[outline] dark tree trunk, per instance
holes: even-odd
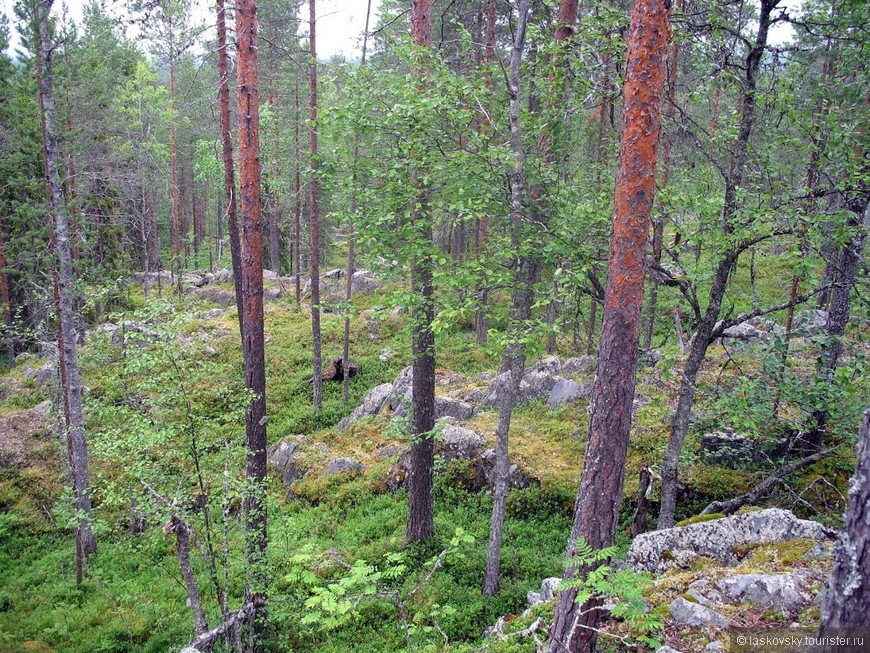
[[[225,0],[217,0],[218,73],[219,87],[220,120],[224,177],[224,188],[234,283],[241,339],[244,348],[245,337],[244,330],[244,319],[245,313],[242,293],[241,248],[237,212],[237,205],[235,189],[235,177],[233,157],[233,146],[230,117],[230,103],[226,30],[226,17]]]
[[[648,496],[652,480],[651,468],[645,467],[640,470],[639,477],[639,482],[635,510],[629,532],[629,536],[633,538],[648,531],[647,517],[649,510],[649,500]]]
[[[322,361],[322,340],[320,320],[319,253],[319,206],[320,192],[318,175],[319,171],[318,148],[317,105],[316,15],[316,0],[309,0],[310,18],[309,46],[310,50],[309,76],[310,144],[310,165],[311,173],[309,181],[310,196],[309,201],[310,256],[311,260],[310,272],[313,357],[313,404],[315,411],[319,411],[322,403],[322,385],[321,381]]]
[[[203,217],[203,204],[202,199],[197,190],[195,182],[192,181],[191,188],[193,219],[193,235],[194,257],[194,265],[198,268],[199,253],[201,244],[204,238]]]
[[[242,224],[242,290],[244,306],[244,354],[246,386],[255,396],[246,410],[246,444],[248,451],[246,462],[247,494],[245,504],[246,528],[246,559],[248,570],[246,582],[246,601],[259,605],[265,602],[267,590],[267,531],[265,491],[266,461],[266,398],[264,348],[263,276],[263,238],[259,127],[259,91],[256,0],[236,0],[236,30],[238,42],[237,82],[238,88],[239,162]],[[256,621],[253,631],[256,650],[261,648],[259,640],[265,626],[265,618]]]
[[[518,22],[509,69],[509,82],[511,147],[514,158],[514,167],[510,175],[511,189],[511,203],[510,212],[512,232],[511,237],[512,252],[518,259],[513,275],[512,307],[508,329],[508,342],[501,368],[510,372],[510,385],[501,403],[496,434],[496,454],[494,474],[493,503],[487,553],[483,593],[491,596],[497,594],[499,589],[502,535],[509,478],[509,431],[513,411],[516,405],[525,363],[525,333],[534,298],[534,282],[537,275],[537,264],[520,254],[522,242],[523,204],[526,184],[520,112],[521,92],[519,71],[525,42],[527,22],[530,0],[521,0],[518,10]]]
[[[76,539],[79,570],[82,556],[96,551],[96,542],[91,526],[93,518],[89,487],[88,449],[84,426],[81,382],[75,333],[74,304],[74,277],[65,200],[58,167],[55,100],[54,95],[52,58],[54,50],[49,24],[52,0],[42,0],[35,6],[39,45],[37,56],[40,107],[42,112],[43,150],[47,207],[53,224],[52,238],[57,261],[55,276],[59,347],[58,351],[71,475],[77,512],[80,516],[77,524]]]
[[[821,360],[821,374],[830,381],[838,365],[843,351],[845,331],[850,317],[850,298],[863,257],[864,248],[870,226],[870,201],[861,213],[853,212],[847,223],[848,228],[856,230],[855,234],[842,248],[830,297],[830,305],[826,327],[828,341],[825,346]],[[814,425],[808,434],[804,447],[807,454],[821,451],[828,418],[827,410],[821,409],[813,412]]]
[[[349,363],[350,343],[350,315],[354,268],[355,264],[355,238],[354,227],[352,222],[349,226],[348,241],[348,255],[346,273],[346,292],[347,312],[344,321],[342,364],[343,376],[343,405],[347,405],[349,398],[349,389],[350,367]],[[352,156],[352,172],[353,176],[351,192],[351,217],[355,216],[358,210],[356,189],[359,182],[358,177],[357,165],[359,157],[359,133],[355,129]],[[368,0],[361,56],[360,68],[365,68],[371,7],[371,0]]]
[[[849,485],[849,495],[844,524],[834,551],[835,562],[822,606],[819,636],[847,634],[844,629],[870,628],[870,411],[866,411],[858,434],[856,471]],[[835,647],[824,648],[825,653],[833,653],[842,649]]]
[[[3,233],[2,215],[0,218],[0,300],[3,304],[4,320],[4,335],[3,337],[6,351],[8,367],[14,367],[15,351],[15,344],[13,333],[13,318],[9,285],[9,279],[5,254],[5,243]]]
[[[182,253],[181,248],[180,199],[180,192],[178,176],[176,112],[175,107],[175,55],[174,46],[171,42],[169,57],[169,82],[170,104],[170,153],[171,185],[170,189],[171,201],[171,213],[173,260],[173,270],[176,276],[175,281],[176,286],[180,291],[181,285]]]
[[[294,127],[295,141],[295,173],[294,212],[294,240],[295,244],[294,253],[295,295],[297,307],[301,306],[301,220],[302,206],[300,128],[301,117],[299,99],[299,81],[297,76],[295,82],[295,92],[294,97],[296,118]]]
[[[690,352],[685,365],[679,393],[678,404],[672,423],[669,443],[662,464],[662,490],[658,529],[674,526],[679,456],[687,433],[695,394],[697,377],[703,363],[715,324],[718,319],[730,277],[737,263],[742,248],[732,247],[723,254],[716,268],[706,311],[691,342]],[[741,122],[725,190],[725,199],[722,217],[723,229],[729,234],[733,232],[732,220],[739,207],[738,191],[743,185],[748,158],[748,145],[754,124],[757,78],[762,56],[766,46],[772,11],[779,0],[762,0],[759,16],[759,26],[755,43],[746,58]]]
[[[152,271],[160,270],[161,265],[160,240],[157,217],[157,209],[156,188],[153,186],[144,191],[146,195],[146,212],[144,217],[146,224],[147,255],[148,259],[147,270]]]
[[[669,33],[669,0],[637,0],[633,9],[625,80],[622,142],[614,198],[613,224],[602,330],[599,342],[597,373],[592,392],[589,435],[567,551],[569,559],[576,555],[578,539],[598,549],[610,546],[614,540],[621,501],[635,387],[645,271],[645,256],[655,189],[655,176]],[[600,619],[600,610],[586,610],[575,602],[576,589],[560,592],[550,633],[550,653],[566,651],[573,653],[594,651],[596,630]],[[566,578],[573,578],[589,570],[572,567],[566,571]]]
[[[280,226],[282,208],[274,190],[269,192],[269,243],[271,271],[280,277],[281,271],[281,249]]]
[[[169,526],[176,537],[177,555],[182,576],[187,592],[189,606],[193,612],[196,635],[201,635],[208,631],[208,625],[203,611],[201,598],[198,583],[190,560],[190,529],[185,522],[173,516]]]
[[[413,541],[425,540],[434,535],[434,491],[433,482],[434,448],[433,438],[435,393],[435,340],[432,325],[434,317],[433,263],[430,252],[432,237],[431,217],[429,211],[428,193],[420,174],[415,173],[413,182],[418,192],[412,218],[413,230],[420,252],[412,268],[412,291],[415,296],[412,318],[413,383],[412,388],[413,422],[411,436],[410,469],[408,480],[409,510],[406,528],[406,539]],[[433,0],[411,0],[411,29],[412,39],[417,47],[428,49],[431,45],[432,13]],[[416,73],[424,86],[425,70],[419,69]]]

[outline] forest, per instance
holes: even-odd
[[[17,0],[0,7],[0,650],[12,653],[172,652],[191,653],[502,653],[866,651],[870,637],[870,298],[870,5],[864,0],[387,0],[80,0]]]

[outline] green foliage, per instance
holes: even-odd
[[[628,568],[616,570],[606,563],[618,551],[617,547],[594,549],[581,538],[576,544],[576,553],[568,562],[568,566],[575,571],[575,576],[560,583],[558,590],[572,589],[576,591],[575,602],[582,606],[592,601],[598,604],[608,602],[613,604],[610,614],[614,617],[625,621],[629,630],[622,642],[627,644],[636,643],[655,648],[661,647],[660,638],[663,634],[664,622],[661,616],[650,609],[643,596],[643,588],[651,582],[650,576],[636,572]]]

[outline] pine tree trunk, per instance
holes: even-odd
[[[57,144],[55,127],[56,121],[52,59],[54,48],[48,23],[53,0],[41,0],[36,7],[39,46],[38,53],[38,73],[40,104],[42,115],[43,147],[47,206],[53,225],[52,239],[57,260],[56,281],[56,296],[59,339],[59,364],[63,367],[61,375],[70,468],[77,511],[79,515],[76,534],[77,549],[82,556],[96,551],[96,542],[91,526],[93,518],[89,490],[88,449],[84,426],[81,382],[75,333],[73,285],[74,278],[65,199],[58,169]]]
[[[675,117],[677,92],[676,85],[679,69],[679,41],[673,40],[670,49],[668,69],[667,103],[666,116],[670,123]],[[658,282],[657,277],[651,276],[646,315],[646,321],[642,349],[647,352],[651,347],[657,304]],[[661,162],[661,180],[659,186],[663,189],[668,186],[671,162],[671,154],[674,138],[674,127],[671,125],[663,140]],[[662,256],[665,220],[664,208],[660,200],[658,214],[653,223],[653,259],[656,265],[660,264]],[[678,11],[682,10],[682,0],[676,0],[675,6]]]
[[[429,251],[432,241],[432,231],[428,192],[420,174],[413,173],[417,195],[412,220],[413,232],[421,249],[412,268],[412,291],[416,297],[411,317],[413,322],[412,331],[413,379],[412,390],[413,420],[408,481],[409,509],[405,536],[411,541],[425,540],[434,535],[434,486],[433,482],[434,452],[433,431],[435,424],[434,415],[435,393],[435,340],[432,325],[434,318],[433,262]],[[433,0],[411,0],[411,30],[412,40],[418,48],[427,49],[431,46],[432,13]],[[425,70],[419,69],[414,72],[424,85]]]
[[[236,0],[236,30],[238,42],[237,82],[238,90],[240,205],[242,220],[242,291],[244,306],[244,350],[246,387],[255,395],[246,412],[246,444],[248,451],[246,462],[247,494],[245,503],[246,555],[247,568],[246,601],[261,606],[265,601],[267,590],[267,524],[265,487],[266,465],[266,399],[264,345],[263,278],[263,238],[259,127],[259,86],[256,9],[256,0]],[[265,626],[265,618],[262,614],[255,622],[253,631],[256,651],[262,647],[259,640]]]
[[[500,406],[496,437],[493,502],[487,551],[483,593],[492,596],[498,593],[500,585],[501,546],[509,479],[509,433],[512,414],[517,402],[525,364],[525,343],[524,338],[534,299],[534,282],[537,276],[537,263],[520,254],[522,243],[523,201],[526,187],[525,162],[520,116],[521,90],[519,73],[525,41],[530,0],[521,0],[518,10],[518,21],[509,70],[509,80],[511,148],[514,156],[514,167],[510,174],[511,190],[511,202],[510,211],[512,232],[511,237],[512,252],[518,259],[513,275],[512,307],[508,329],[508,342],[501,368],[510,372],[510,384]]]
[[[301,306],[301,221],[302,205],[301,172],[300,126],[301,118],[299,99],[299,83],[298,75],[295,79],[295,92],[294,97],[296,118],[294,127],[295,139],[295,172],[294,211],[294,258],[293,263],[295,279],[295,296],[297,308]]]
[[[319,177],[317,110],[317,75],[316,42],[316,0],[309,0],[310,15],[309,34],[310,61],[309,65],[310,155],[310,165],[311,173],[309,181],[310,198],[309,203],[310,254],[311,260],[310,272],[313,357],[313,406],[315,411],[319,411],[322,404],[322,338],[320,320],[319,253],[319,202],[320,196]]]
[[[352,222],[349,227],[348,240],[348,253],[346,273],[346,292],[347,312],[344,321],[342,364],[343,378],[343,406],[347,405],[349,398],[349,388],[350,368],[349,361],[350,339],[350,316],[354,269],[355,265],[355,234]],[[351,192],[351,216],[356,216],[358,208],[356,188],[358,183],[357,167],[359,156],[359,133],[355,129],[352,156],[352,172],[353,176]],[[365,69],[371,6],[371,0],[367,0],[367,6],[360,65],[361,69]]]
[[[237,208],[230,113],[230,100],[229,87],[225,0],[217,0],[218,73],[219,86],[220,121],[224,178],[224,187],[234,284],[241,340],[244,348],[245,337],[244,328],[245,311],[242,293],[241,248],[237,212]]]
[[[281,259],[281,240],[280,235],[281,205],[273,189],[269,195],[269,207],[270,205],[269,220],[270,254],[270,259],[271,271],[280,277],[281,271],[280,261]]]
[[[3,304],[4,320],[4,334],[3,338],[5,346],[8,365],[11,369],[14,365],[15,353],[15,349],[13,333],[13,320],[10,291],[9,290],[9,279],[5,254],[5,243],[3,233],[3,227],[2,216],[0,216],[0,300]]]
[[[174,259],[173,261],[176,287],[180,292],[181,286],[182,253],[181,247],[180,200],[180,192],[178,176],[177,149],[177,137],[175,101],[175,57],[174,46],[170,44],[169,77],[170,109],[170,154],[171,184],[170,189],[171,205],[172,242]]]
[[[597,550],[609,546],[614,542],[621,501],[635,387],[645,271],[645,256],[655,189],[655,176],[669,33],[669,0],[637,0],[633,8],[625,80],[622,140],[614,200],[613,224],[602,330],[599,342],[597,372],[592,392],[589,435],[567,551],[569,559],[576,554],[578,541],[582,539]],[[565,651],[576,653],[593,651],[601,611],[576,604],[576,590],[567,590],[559,593],[550,639],[550,653]],[[566,570],[566,578],[573,578],[588,571],[574,567]]]
[[[845,635],[844,629],[870,628],[870,409],[864,415],[864,420],[858,432],[856,471],[849,485],[849,495],[844,524],[834,551],[835,561],[822,607],[819,636]],[[834,646],[821,649],[826,653],[832,653],[843,649]]]
[[[670,439],[662,464],[662,484],[660,514],[658,520],[658,529],[673,527],[675,516],[679,456],[687,433],[695,394],[697,377],[703,363],[713,330],[718,319],[730,277],[737,263],[741,250],[733,247],[723,254],[716,268],[705,314],[692,340],[690,352],[686,362],[680,388],[677,408],[672,423]],[[722,216],[723,227],[728,234],[733,231],[732,220],[739,207],[738,190],[743,184],[748,158],[748,145],[754,124],[757,78],[762,56],[766,46],[772,11],[779,0],[762,0],[759,17],[759,26],[755,43],[746,58],[741,122],[725,190],[725,199]]]

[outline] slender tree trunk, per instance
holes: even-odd
[[[246,412],[246,444],[248,451],[246,463],[247,491],[245,506],[246,526],[246,559],[248,570],[246,586],[246,603],[264,604],[267,592],[267,522],[265,494],[266,459],[266,401],[264,341],[263,282],[263,238],[259,127],[259,87],[256,0],[236,0],[236,29],[238,44],[237,80],[238,90],[240,205],[243,225],[242,236],[242,290],[244,305],[244,346],[246,387],[255,395]],[[265,616],[261,615],[254,627],[255,649],[261,650],[260,638],[265,626]]]
[[[349,397],[349,384],[350,372],[349,359],[350,337],[350,315],[354,268],[355,264],[355,238],[353,222],[349,224],[348,241],[348,254],[346,274],[346,293],[347,311],[344,321],[342,364],[343,380],[343,405],[347,405]],[[359,133],[355,129],[352,159],[351,215],[355,217],[358,209],[356,187],[358,182],[357,173],[357,165],[359,157]],[[360,64],[361,68],[365,68],[371,7],[371,0],[368,0]]]
[[[483,593],[491,596],[498,593],[499,587],[502,536],[509,479],[509,432],[512,414],[517,401],[525,363],[525,334],[534,298],[534,282],[537,275],[537,264],[521,254],[522,240],[523,200],[526,184],[524,164],[523,136],[520,121],[521,88],[519,71],[525,42],[527,22],[530,0],[521,0],[518,10],[518,21],[509,70],[509,82],[511,147],[514,158],[514,167],[511,173],[511,203],[512,251],[518,258],[513,274],[512,308],[508,330],[508,342],[501,368],[510,372],[510,386],[501,403],[496,434],[496,456],[494,473],[493,504],[487,552]]]
[[[13,333],[13,318],[10,291],[9,290],[9,279],[5,254],[5,243],[3,233],[3,229],[2,216],[0,216],[0,300],[3,304],[4,320],[4,324],[5,328],[3,337],[5,345],[8,365],[10,369],[14,366],[15,352],[15,344]]]
[[[190,529],[185,522],[173,516],[171,522],[171,528],[176,537],[177,555],[181,572],[187,591],[189,606],[193,612],[196,635],[200,635],[208,631],[208,625],[204,614],[197,580],[190,560]]]
[[[435,381],[435,340],[432,325],[434,318],[433,262],[431,257],[432,231],[428,194],[422,175],[415,172],[413,182],[418,192],[412,218],[413,231],[420,251],[412,268],[412,291],[415,296],[412,318],[413,381],[412,386],[413,422],[411,437],[410,470],[408,478],[409,509],[405,536],[411,541],[425,540],[434,535],[434,487],[433,483],[434,451],[433,431],[434,427]],[[431,45],[432,13],[433,0],[411,0],[411,38],[419,49],[428,50]],[[424,87],[426,71],[421,67],[416,73]]]
[[[78,268],[80,255],[79,248],[78,207],[77,197],[75,155],[71,147],[68,156],[68,181],[70,204],[70,219],[71,235],[72,241],[71,246],[74,274],[78,276]],[[71,107],[68,107],[67,128],[68,135],[72,138],[72,120],[71,115],[72,111]]]
[[[53,225],[53,243],[57,259],[56,282],[59,340],[59,363],[62,368],[61,377],[71,474],[77,511],[79,515],[76,534],[78,558],[96,551],[96,542],[91,526],[93,518],[89,490],[88,449],[84,426],[82,402],[82,390],[75,333],[73,285],[74,277],[65,200],[58,170],[55,107],[52,58],[54,49],[48,22],[53,0],[42,0],[35,6],[39,45],[37,58],[40,104],[42,116],[43,146],[47,206]]]
[[[713,330],[719,314],[731,274],[736,266],[741,250],[732,247],[724,253],[716,268],[705,314],[692,340],[681,383],[677,408],[672,422],[670,439],[662,464],[662,482],[661,503],[658,525],[659,529],[673,527],[675,514],[679,456],[687,433],[695,394],[697,377],[703,363]],[[772,11],[779,0],[762,0],[759,16],[759,26],[755,43],[746,58],[742,116],[729,176],[726,183],[722,222],[726,233],[733,233],[732,219],[739,208],[738,189],[742,187],[748,160],[748,145],[754,124],[757,78],[762,56],[766,46]]]
[[[301,305],[301,225],[302,202],[301,181],[301,162],[300,129],[301,116],[299,98],[299,82],[298,75],[295,79],[295,92],[294,97],[296,118],[294,127],[295,141],[295,173],[294,212],[294,240],[295,244],[294,255],[295,293],[297,308]]]
[[[675,115],[677,91],[676,86],[679,69],[679,41],[673,39],[670,49],[668,71],[667,104],[666,115],[668,122],[672,123]],[[642,349],[647,352],[651,347],[657,304],[658,281],[656,276],[650,276],[650,284],[645,328]],[[671,123],[669,131],[664,135],[661,160],[661,180],[659,185],[661,189],[666,188],[669,182],[669,178],[671,162],[671,154],[674,138],[674,128]],[[658,214],[653,223],[653,258],[656,265],[661,263],[665,222],[666,218],[663,205],[660,200]],[[682,0],[676,0],[675,6],[678,11],[682,9]]]
[[[567,551],[569,559],[577,553],[577,542],[581,539],[596,549],[610,546],[614,540],[621,501],[635,387],[645,271],[645,256],[655,189],[655,178],[668,45],[670,1],[666,0],[637,0],[633,8],[625,79],[622,142],[615,190],[612,235],[598,365],[590,404],[592,408],[588,440]],[[553,625],[550,631],[550,651],[578,653],[594,650],[600,611],[576,604],[576,590],[567,590],[559,593]],[[566,570],[566,578],[572,578],[589,570],[573,567]]]
[[[486,8],[485,53],[486,68],[483,74],[490,97],[494,96],[491,68],[495,60],[495,37],[496,5],[495,0],[487,0]],[[488,289],[484,283],[478,286],[476,293],[478,304],[475,314],[475,329],[477,344],[486,346],[488,338],[487,306],[488,300]],[[489,232],[489,216],[485,214],[479,219],[477,232],[475,237],[476,245],[476,253],[479,258],[483,256]],[[488,113],[483,120],[483,129],[485,133],[490,134],[492,129]]]
[[[311,172],[309,182],[310,197],[309,203],[310,254],[311,260],[310,275],[311,283],[311,309],[313,352],[313,406],[316,412],[320,410],[322,402],[322,340],[320,320],[319,253],[319,202],[320,196],[319,177],[317,110],[317,75],[316,42],[316,0],[309,0],[310,18],[309,44],[310,52],[309,72],[310,148],[310,166]]]
[[[175,100],[175,57],[174,44],[170,43],[169,76],[170,110],[170,153],[171,185],[170,189],[171,203],[172,238],[174,261],[173,260],[176,286],[180,292],[181,286],[181,273],[182,265],[180,211],[180,193],[178,177],[177,150],[177,136]],[[170,21],[170,30],[173,29]]]
[[[271,271],[280,277],[281,269],[280,263],[281,255],[281,240],[280,236],[281,206],[276,194],[272,189],[269,194],[269,226],[270,248],[270,257]]]
[[[870,202],[861,213],[853,212],[847,223],[848,228],[856,230],[855,235],[848,242],[844,244],[839,256],[839,264],[836,273],[836,280],[831,291],[830,307],[826,327],[828,341],[824,348],[821,359],[821,374],[830,382],[837,367],[844,348],[844,337],[850,314],[850,297],[863,257],[865,244],[870,226]],[[813,412],[813,425],[803,446],[809,455],[821,451],[828,418],[828,410],[820,409]]]
[[[819,637],[848,634],[848,628],[859,634],[858,628],[865,629],[870,627],[870,549],[870,411],[866,411],[858,434],[856,471],[849,485],[849,495],[844,525],[834,549],[835,562],[822,606]],[[823,649],[824,653],[833,653],[842,649],[834,645]]]
[[[237,208],[230,113],[230,102],[226,29],[226,15],[225,0],[217,0],[218,73],[219,86],[220,121],[224,178],[224,187],[234,284],[241,340],[244,348],[245,339],[244,326],[245,307],[242,292],[242,275],[241,248],[237,212]]]
[[[811,149],[805,184],[810,196],[818,184],[819,172],[818,167],[824,143],[824,138],[822,134],[822,120],[827,114],[830,103],[827,97],[820,97],[815,106],[813,114],[813,128],[811,140]],[[785,331],[781,365],[777,375],[777,387],[786,373],[799,287],[803,276],[799,267],[793,274],[789,295],[791,304],[787,311]],[[814,211],[814,200],[810,197],[804,203],[803,208],[804,214],[799,221],[799,249],[801,262],[806,258],[808,251],[806,216],[810,216]],[[830,72],[831,64],[829,57],[830,47],[830,39],[826,43],[826,57],[822,67],[822,74],[820,85],[824,90]],[[780,399],[778,387],[773,409],[774,417],[779,413]]]

